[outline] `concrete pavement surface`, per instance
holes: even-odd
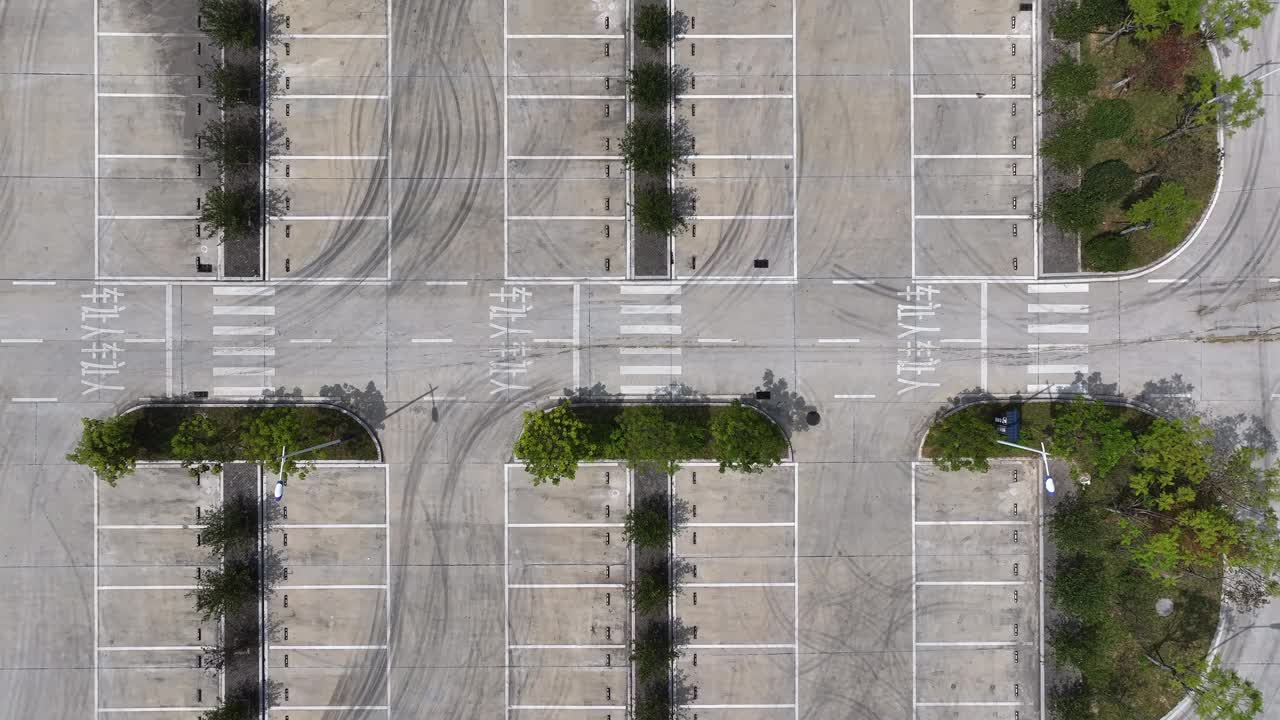
[[[669,281],[634,282],[626,208],[632,183],[616,154],[626,120],[629,2],[281,2],[288,29],[271,48],[283,84],[270,110],[290,141],[271,158],[269,184],[291,199],[267,230],[258,281],[225,280],[219,247],[195,223],[197,201],[217,176],[197,155],[196,135],[211,107],[196,79],[213,52],[197,32],[195,2],[37,0],[0,9],[0,148],[0,605],[0,717],[195,719],[223,690],[200,658],[209,633],[184,596],[206,557],[196,549],[200,513],[216,505],[215,484],[199,485],[174,466],[147,467],[110,489],[65,460],[85,417],[103,417],[148,397],[241,400],[269,393],[344,401],[378,429],[386,462],[326,465],[288,488],[287,511],[268,540],[290,572],[268,604],[267,676],[279,685],[270,718],[620,718],[625,710],[628,557],[619,535],[631,480],[621,466],[587,466],[571,484],[534,488],[510,456],[522,412],[566,395],[769,397],[764,403],[791,433],[794,461],[761,476],[738,477],[691,464],[672,479],[677,495],[698,509],[676,543],[680,559],[696,569],[675,607],[694,636],[678,665],[702,720],[813,718],[1021,719],[1041,716],[1040,479],[1035,464],[998,464],[988,475],[942,474],[916,460],[919,440],[936,408],[961,394],[1113,394],[1276,426],[1278,296],[1276,126],[1269,118],[1227,140],[1221,192],[1197,236],[1161,266],[1122,276],[1043,276],[1036,234],[1038,16],[1006,1],[675,2],[690,24],[672,52],[692,81],[676,108],[697,141],[680,181],[697,191],[697,214],[672,243]],[[1220,653],[1280,706],[1275,606],[1231,620]],[[1222,59],[1228,71],[1244,72],[1280,53],[1280,24],[1269,19],[1249,50]]]

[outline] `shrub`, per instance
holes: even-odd
[[[636,172],[660,177],[675,169],[684,154],[683,149],[671,127],[664,120],[640,119],[627,124],[620,148],[624,163]]]
[[[1060,555],[1056,563],[1051,586],[1052,597],[1057,609],[1087,623],[1103,622],[1109,612],[1111,601],[1116,592],[1116,579],[1109,570],[1105,557],[1096,555]]]
[[[119,478],[131,473],[135,469],[139,451],[133,436],[138,417],[137,412],[99,420],[90,418],[82,418],[82,435],[73,451],[65,456],[68,461],[84,465],[95,471],[100,479],[114,486]]]
[[[1132,191],[1137,180],[1137,175],[1123,160],[1115,159],[1096,164],[1085,171],[1080,190],[1083,195],[1103,203],[1113,202],[1122,199]]]
[[[1072,58],[1068,56],[1046,70],[1044,76],[1044,92],[1046,97],[1056,105],[1071,107],[1085,98],[1096,86],[1098,79],[1098,69],[1091,65],[1078,63]]]
[[[697,456],[705,446],[705,429],[693,419],[671,412],[660,406],[644,405],[624,407],[619,413],[616,426],[612,434],[611,444],[625,461],[628,467],[637,470],[656,470],[673,474],[678,468],[679,463]]]
[[[664,63],[646,62],[637,65],[630,70],[628,81],[628,89],[632,99],[642,110],[657,110],[666,106],[673,99],[674,85],[672,72]]]
[[[1096,137],[1102,139],[1119,138],[1133,128],[1135,117],[1135,111],[1132,103],[1123,99],[1101,99],[1091,105],[1085,115],[1084,124],[1085,128]]]
[[[1117,233],[1106,233],[1089,239],[1084,244],[1082,251],[1084,267],[1089,270],[1112,272],[1128,269],[1131,261],[1131,243],[1128,237]]]
[[[1063,190],[1052,193],[1046,202],[1044,217],[1062,230],[1087,234],[1093,231],[1101,220],[1102,214],[1102,206],[1098,200],[1082,190]]]
[[[664,562],[659,565],[644,571],[639,576],[631,585],[631,591],[633,606],[637,613],[648,613],[660,611],[666,607],[669,600],[673,597],[677,590],[676,584],[670,576],[668,564]]]
[[[633,21],[633,30],[637,40],[645,46],[655,50],[663,48],[670,44],[673,37],[672,26],[672,19],[665,6],[654,4],[644,4],[637,9]]]
[[[1042,142],[1041,152],[1056,168],[1064,172],[1072,172],[1088,163],[1095,143],[1095,135],[1081,123],[1073,122],[1064,125]]]
[[[209,190],[204,199],[200,213],[200,222],[209,227],[212,232],[220,232],[225,237],[243,237],[253,234],[259,225],[260,198],[256,190],[248,188],[225,190],[219,187],[214,187]]]
[[[229,49],[252,50],[258,46],[260,23],[259,4],[250,0],[201,0],[199,5],[200,27],[216,44]]]
[[[663,185],[647,185],[636,189],[633,206],[633,216],[636,226],[641,230],[666,235],[673,233],[678,228],[685,228],[687,224],[676,197]]]

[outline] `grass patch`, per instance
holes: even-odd
[[[197,414],[207,415],[219,428],[242,428],[256,416],[277,406],[232,407],[220,406],[175,407],[171,406],[148,406],[134,412],[138,417],[133,436],[137,448],[139,460],[154,461],[182,459],[175,457],[172,448],[172,441],[183,421]],[[296,450],[348,436],[355,436],[346,442],[316,451],[307,456],[306,460],[340,460],[375,461],[379,459],[375,443],[363,426],[347,414],[331,408],[321,407],[289,407],[297,416],[301,430],[291,441],[290,450]]]
[[[1127,209],[1134,203],[1150,195],[1162,182],[1182,184],[1194,210],[1175,239],[1161,238],[1144,229],[1131,234],[1127,257],[1122,268],[1095,266],[1085,257],[1085,270],[1131,269],[1153,263],[1175,248],[1195,226],[1207,206],[1217,180],[1219,149],[1212,127],[1192,132],[1166,143],[1155,142],[1175,127],[1184,106],[1182,95],[1187,77],[1212,67],[1211,55],[1198,37],[1185,43],[1191,58],[1185,67],[1164,76],[1149,69],[1160,64],[1161,40],[1141,41],[1127,35],[1103,47],[1101,35],[1091,35],[1081,42],[1081,64],[1097,69],[1097,84],[1080,108],[1062,107],[1066,118],[1084,118],[1088,105],[1122,98],[1133,108],[1133,127],[1118,137],[1097,140],[1087,161],[1091,164],[1120,159],[1142,178],[1138,185],[1122,197],[1102,203],[1100,219],[1093,230],[1084,232],[1085,241],[1094,235],[1118,231],[1128,226]]]

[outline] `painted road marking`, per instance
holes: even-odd
[[[681,287],[676,285],[621,285],[619,289],[622,294],[655,295],[672,295],[681,293]]]
[[[671,335],[677,335],[681,333],[681,327],[676,325],[620,325],[620,334],[648,334]]]
[[[1087,334],[1089,326],[1086,324],[1029,324],[1027,331],[1030,334],[1048,334],[1052,333],[1069,334]]]
[[[644,347],[629,347],[619,349],[620,355],[669,355],[678,356],[682,354],[682,348]]]
[[[1089,312],[1089,305],[1083,304],[1047,304],[1033,303],[1027,305],[1027,312],[1032,313],[1051,313],[1074,314],[1084,314]]]
[[[627,315],[644,314],[681,314],[682,310],[681,306],[677,305],[622,305],[620,308],[621,314]]]
[[[275,294],[274,288],[268,287],[242,286],[215,286],[212,293],[216,296],[270,296]]]
[[[246,347],[224,346],[215,346],[213,349],[213,356],[275,356],[275,349],[270,347]]]
[[[1087,293],[1090,286],[1086,283],[1051,284],[1035,284],[1027,286],[1027,291],[1034,294],[1047,293]]]
[[[213,367],[213,376],[218,377],[241,376],[252,376],[273,377],[275,374],[275,368],[247,367]]]
[[[213,315],[217,316],[222,315],[257,316],[272,316],[276,313],[274,306],[213,306]]]
[[[213,326],[212,331],[212,335],[246,335],[273,336],[275,333],[275,327],[243,326]]]

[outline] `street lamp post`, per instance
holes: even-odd
[[[282,451],[277,482],[274,489],[274,498],[277,502],[281,500],[283,495],[285,478],[284,471],[285,462],[287,458],[296,456],[342,443],[351,438],[350,435],[342,438],[289,453],[286,453],[287,446],[282,446]]]
[[[998,443],[1004,445],[1028,451],[1037,454],[1041,457],[1045,474],[1045,487],[1048,494],[1052,496],[1055,492],[1055,485],[1049,469],[1047,453],[1043,441],[1039,450],[1003,440],[997,440]]]

